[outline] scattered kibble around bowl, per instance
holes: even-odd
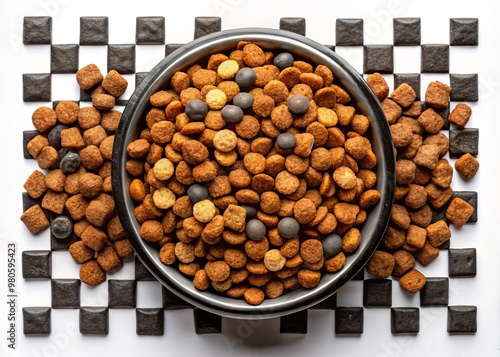
[[[453,190],[451,184],[454,172],[453,167],[445,156],[449,148],[449,138],[441,132],[445,123],[438,111],[449,106],[451,88],[446,84],[439,82],[430,82],[425,93],[425,103],[427,109],[423,110],[423,102],[416,99],[417,95],[410,85],[403,83],[389,95],[389,87],[384,78],[377,72],[368,76],[366,80],[381,103],[389,123],[396,150],[396,191],[390,222],[381,245],[366,266],[368,273],[383,278],[393,277],[398,280],[402,288],[413,293],[420,291],[426,283],[426,277],[416,267],[417,261],[423,268],[439,257],[440,246],[447,243],[451,237],[450,223],[459,229],[469,220],[474,210],[473,206],[459,197],[453,197]],[[480,168],[477,159],[467,152],[455,162],[454,168],[465,179],[472,179]],[[458,103],[447,118],[454,125],[461,129],[466,125],[472,113],[471,107],[464,103]],[[444,210],[444,218],[435,218],[438,210]]]
[[[127,145],[127,171],[130,175],[130,196],[136,203],[134,212],[146,241],[158,247],[160,260],[191,278],[196,289],[209,290],[256,305],[261,304],[265,298],[276,298],[287,292],[301,287],[309,289],[316,287],[324,274],[335,273],[342,269],[348,256],[357,250],[361,242],[361,227],[370,211],[381,199],[376,187],[376,158],[370,143],[370,119],[357,112],[347,92],[335,83],[334,75],[328,67],[304,61],[287,52],[270,52],[253,43],[242,41],[231,51],[210,55],[206,69],[197,64],[173,74],[163,89],[152,95],[140,134]],[[152,226],[157,221],[158,235],[143,228]],[[158,102],[159,92],[165,100]]]
[[[115,99],[123,94],[127,87],[127,81],[117,71],[112,70],[104,77],[96,65],[90,64],[77,71],[76,80],[81,89],[90,92],[93,106],[81,107],[76,103],[69,101],[60,101],[54,109],[44,106],[35,110],[32,116],[32,122],[39,133],[27,143],[27,150],[38,163],[40,170],[34,170],[27,179],[23,186],[27,193],[36,203],[22,214],[21,219],[31,233],[37,234],[50,226],[52,236],[63,244],[69,244],[69,252],[76,263],[81,264],[80,275],[81,282],[91,285],[98,285],[106,280],[106,272],[117,269],[122,266],[123,258],[133,255],[133,248],[126,236],[116,213],[111,184],[111,154],[115,131],[121,118],[121,112],[114,109]],[[141,181],[135,181],[133,191],[135,197],[145,197],[145,191]],[[160,194],[158,200],[163,206],[168,198]],[[75,236],[77,241],[71,243]],[[162,173],[168,169],[162,168]]]

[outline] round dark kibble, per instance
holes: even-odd
[[[233,104],[241,108],[242,109],[248,109],[252,107],[254,101],[254,97],[249,93],[247,92],[239,92],[233,99]]]
[[[81,161],[80,157],[77,153],[70,151],[62,158],[60,162],[59,167],[65,174],[69,174],[75,172],[78,168],[80,165]]]
[[[247,222],[245,230],[245,232],[248,238],[257,241],[265,237],[266,233],[266,228],[264,224],[264,223],[257,219],[251,219],[251,220]]]
[[[71,219],[69,217],[65,216],[59,216],[52,220],[51,227],[51,232],[54,237],[58,239],[64,239],[70,236],[73,231],[73,223]]]
[[[61,149],[61,144],[60,137],[61,131],[68,128],[67,126],[63,125],[57,125],[49,132],[48,137],[49,145],[53,147],[57,150]]]
[[[291,238],[295,237],[299,233],[300,227],[300,226],[296,219],[295,219],[291,217],[286,217],[282,219],[281,219],[278,224],[278,230],[281,236],[285,238]]]
[[[288,107],[291,112],[295,114],[302,114],[306,112],[309,107],[310,104],[308,98],[301,94],[293,94],[288,101]]]
[[[293,55],[287,52],[283,52],[275,56],[274,61],[274,65],[278,67],[281,71],[282,70],[293,65],[294,60]]]
[[[339,235],[335,234],[330,234],[324,238],[322,242],[325,258],[329,258],[335,256],[341,252],[342,248],[342,239]]]
[[[242,120],[243,116],[243,110],[239,106],[233,105],[227,105],[222,108],[221,113],[223,119],[227,122],[238,122]]]
[[[280,148],[285,149],[289,149],[294,147],[296,143],[296,139],[294,135],[289,133],[280,133],[277,139],[277,143]]]
[[[239,69],[235,76],[235,81],[239,86],[244,88],[247,87],[251,86],[255,81],[257,76],[256,75],[255,71],[251,68],[247,67],[242,67],[244,68]]]
[[[204,186],[197,184],[193,184],[188,188],[187,193],[190,200],[194,203],[201,201],[207,198],[209,193],[207,188]]]
[[[255,217],[257,213],[257,209],[255,207],[244,205],[240,206],[246,210],[246,217],[247,219],[251,219],[255,218]]]
[[[192,100],[192,101],[188,103],[185,109],[185,112],[189,119],[197,121],[200,121],[204,119],[208,111],[208,108],[206,103],[200,100]]]
[[[70,149],[66,148],[60,148],[58,151],[58,157],[57,162],[54,166],[53,169],[61,168],[60,167],[60,163],[64,156],[69,152],[70,152]]]

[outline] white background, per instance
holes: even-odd
[[[500,302],[498,210],[498,148],[499,122],[496,108],[500,100],[500,80],[498,43],[500,3],[496,1],[420,1],[386,0],[357,3],[353,1],[244,1],[240,0],[140,1],[129,3],[119,2],[59,0],[13,1],[0,3],[0,100],[1,104],[0,155],[1,164],[0,191],[0,356],[79,356],[112,354],[124,356],[140,355],[149,356],[235,355],[336,356],[463,356],[475,353],[479,356],[500,356]],[[335,44],[335,18],[364,18],[365,44],[392,44],[392,18],[397,17],[421,17],[422,43],[449,43],[449,19],[455,17],[479,17],[479,47],[450,47],[450,73],[478,73],[480,102],[471,104],[473,114],[468,126],[480,129],[479,155],[480,171],[473,181],[465,182],[455,175],[452,187],[456,190],[474,190],[479,192],[478,222],[453,231],[451,247],[477,248],[477,277],[469,279],[450,279],[450,305],[474,305],[478,307],[478,333],[471,335],[452,336],[447,333],[447,307],[420,308],[420,334],[413,336],[393,336],[390,331],[390,308],[364,308],[364,333],[357,337],[335,336],[333,311],[314,310],[309,312],[307,335],[285,335],[279,333],[279,319],[251,322],[223,319],[221,335],[195,335],[191,310],[165,311],[165,336],[137,336],[135,332],[135,310],[109,310],[109,335],[105,337],[82,336],[78,330],[78,310],[52,310],[52,335],[43,337],[25,337],[18,324],[16,352],[6,348],[7,296],[6,268],[7,242],[16,241],[18,245],[18,320],[23,306],[50,306],[50,281],[24,281],[21,276],[20,253],[28,249],[50,249],[48,231],[34,238],[19,220],[22,211],[21,196],[23,182],[36,167],[36,162],[22,159],[22,130],[32,130],[31,115],[34,109],[48,103],[23,103],[22,98],[22,73],[50,73],[50,46],[23,46],[22,41],[23,16],[53,16],[52,44],[79,44],[79,16],[109,16],[109,44],[135,43],[135,17],[140,16],[165,16],[166,43],[186,43],[194,37],[194,16],[221,16],[223,29],[246,27],[278,27],[281,17],[305,17],[307,26],[306,36],[325,44]],[[394,73],[420,72],[420,47],[395,47]],[[52,99],[79,99],[74,75],[53,75]],[[163,46],[136,46],[136,71],[149,71],[163,56]],[[78,266],[73,263],[68,252],[53,252],[53,278],[73,278],[78,276]],[[161,307],[160,285],[155,282],[138,282],[138,307]],[[338,306],[362,306],[362,281],[352,281],[338,293]],[[94,290],[82,285],[82,305],[107,306],[107,288],[104,284]],[[85,47],[80,49],[80,67],[94,61],[102,70],[106,68],[105,49]],[[404,294],[395,282],[393,288],[393,307],[419,306],[419,295]],[[443,251],[438,260],[422,271],[428,276],[447,276],[447,254]],[[362,49],[358,47],[337,49],[357,70],[362,70]],[[129,262],[111,278],[133,279],[133,262]],[[422,91],[431,80],[449,81],[448,75],[423,74]],[[130,85],[125,96],[132,94],[134,80],[132,75],[127,77]],[[387,77],[392,89],[392,75]]]

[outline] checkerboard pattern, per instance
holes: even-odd
[[[51,309],[79,309],[79,325],[81,334],[107,335],[109,331],[109,309],[135,309],[136,335],[163,335],[165,314],[168,310],[192,309],[195,322],[195,333],[221,333],[221,317],[192,306],[161,286],[161,306],[146,308],[137,306],[138,283],[155,279],[136,256],[133,279],[108,279],[108,304],[103,306],[81,306],[81,282],[77,279],[61,279],[52,277],[51,265],[54,251],[65,250],[77,239],[74,235],[64,240],[51,238],[51,250],[27,250],[22,253],[22,274],[26,280],[44,279],[51,281],[51,306],[23,307],[24,335],[49,335],[51,331]],[[377,72],[393,76],[395,89],[400,83],[407,82],[416,89],[417,97],[421,95],[421,73],[435,73],[448,74],[451,87],[451,101],[478,102],[478,75],[474,73],[450,73],[450,46],[478,46],[478,18],[449,18],[449,44],[421,44],[421,18],[393,18],[393,44],[364,45],[363,19],[344,18],[336,20],[335,46],[327,45],[333,50],[338,46],[357,46],[363,49],[363,75]],[[105,46],[107,50],[107,70],[115,69],[122,74],[133,74],[136,87],[148,72],[136,72],[136,48],[141,45],[162,46],[166,56],[183,44],[165,44],[165,18],[160,16],[136,17],[135,44],[109,44],[109,21],[107,17],[80,17],[80,44],[52,44],[52,17],[25,17],[23,24],[23,41],[25,45],[39,45],[50,46],[50,73],[23,73],[23,101],[28,102],[51,102],[54,107],[61,98],[52,98],[52,78],[60,74],[74,74],[82,64],[78,61],[80,50],[86,46]],[[385,309],[390,316],[392,334],[419,334],[419,307],[392,307],[393,279],[372,279],[362,270],[354,279],[362,282],[362,306],[342,306],[336,302],[342,290],[312,308],[335,310],[335,332],[339,337],[363,334],[365,308]],[[452,334],[476,333],[477,306],[448,306],[450,279],[475,277],[476,273],[476,252],[475,248],[453,249],[446,244],[440,248],[447,251],[449,260],[448,276],[430,277],[420,293],[420,307],[447,307],[448,315],[447,333]],[[479,134],[476,128],[459,129],[451,128],[447,122],[450,142],[450,157],[455,158],[466,152],[477,155]],[[419,46],[421,51],[420,73],[394,73],[395,50],[396,46]],[[308,310],[281,317],[280,333],[307,334]],[[194,21],[194,39],[221,30],[221,17],[197,17]],[[280,18],[279,28],[306,36],[306,22],[304,18]],[[463,198],[476,208],[468,223],[477,222],[477,192],[457,191],[453,195]],[[32,159],[25,145],[39,132],[27,129],[23,134],[24,158]],[[27,209],[37,202],[23,193],[23,208]],[[433,220],[444,219],[445,207],[434,213]],[[89,94],[81,90],[80,101],[90,101]],[[450,109],[446,108],[441,114],[446,119]],[[126,99],[119,99],[117,105],[126,105]]]

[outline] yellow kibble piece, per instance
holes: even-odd
[[[232,78],[235,76],[239,69],[239,65],[237,61],[230,59],[222,62],[219,66],[217,70],[218,75],[223,79],[227,80]]]
[[[223,152],[229,152],[233,150],[236,146],[237,144],[237,136],[234,131],[226,129],[224,129],[219,131],[214,135],[213,142],[214,146],[219,150]]]
[[[338,121],[338,119],[337,115],[334,110],[327,108],[323,107],[321,107],[317,109],[318,114],[317,115],[317,121],[322,124],[326,127],[331,127],[337,125]]]
[[[205,223],[209,223],[216,214],[216,208],[214,204],[209,200],[206,199],[195,203],[193,207],[193,214],[194,218],[200,222]]]
[[[205,100],[210,109],[215,110],[221,109],[225,106],[227,99],[226,95],[222,90],[218,89],[211,89],[206,95]]]
[[[264,256],[264,264],[266,268],[270,271],[274,271],[273,272],[281,270],[284,266],[286,262],[286,258],[281,254],[280,250],[276,249],[272,249],[268,251],[267,251]]]
[[[162,158],[155,163],[153,169],[154,176],[159,180],[168,180],[174,173],[174,169],[175,171],[174,165],[170,160],[166,158]]]
[[[236,162],[238,155],[235,149],[229,152],[224,152],[216,149],[214,152],[214,155],[216,162],[225,167],[231,166],[232,165]]]
[[[156,206],[161,209],[167,209],[173,206],[176,200],[176,197],[174,193],[169,189],[165,187],[161,188],[159,188],[154,191],[153,196],[153,201],[155,205]]]

